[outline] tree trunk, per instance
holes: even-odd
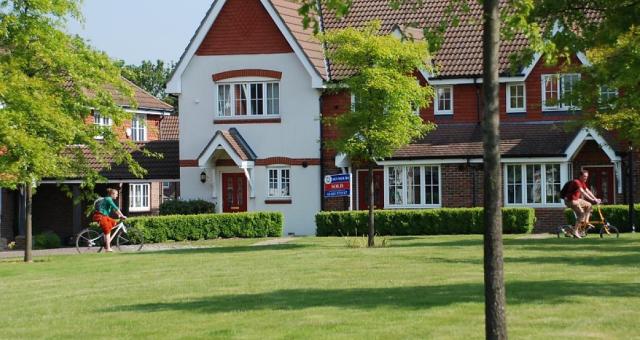
[[[374,236],[375,231],[374,224],[374,187],[373,168],[373,164],[369,162],[368,169],[368,175],[369,197],[369,215],[368,228],[369,226],[368,233],[368,247],[372,247],[375,245]]]
[[[485,294],[485,327],[487,339],[507,339],[506,314],[506,297],[503,274],[501,191],[500,152],[499,147],[500,138],[499,133],[499,85],[498,81],[499,73],[498,67],[499,55],[499,32],[500,28],[498,0],[485,0],[483,4],[484,12],[483,53],[483,69],[484,73],[483,82],[484,112],[483,129],[484,165],[484,223],[485,227],[484,242],[484,272]]]
[[[33,190],[32,185],[29,183],[25,185],[26,212],[25,249],[24,262],[33,262],[32,257],[32,200]]]

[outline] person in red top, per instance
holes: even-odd
[[[580,226],[588,223],[592,210],[592,202],[598,204],[601,202],[591,191],[586,184],[589,174],[587,170],[581,170],[579,177],[571,182],[565,198],[565,205],[576,213],[576,223],[571,233],[575,238],[581,238],[579,231]]]

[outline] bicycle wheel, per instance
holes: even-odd
[[[104,242],[103,238],[103,234],[93,229],[88,228],[83,230],[77,235],[75,245],[76,243],[76,249],[79,253],[98,252],[102,250]]]
[[[606,236],[611,237],[615,236],[615,238],[619,238],[619,232],[618,228],[607,223],[600,230],[600,237],[603,238]]]
[[[119,251],[140,251],[144,244],[144,237],[141,231],[137,229],[131,227],[127,227],[127,231],[119,233],[116,239],[116,244]]]

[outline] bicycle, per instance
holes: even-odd
[[[111,232],[111,243],[115,240],[117,249],[121,251],[129,248],[134,251],[140,251],[144,245],[144,237],[141,231],[133,227],[128,226],[121,220]],[[95,252],[101,252],[104,247],[104,235],[99,228],[86,228],[79,233],[76,238],[76,250],[80,253]],[[97,251],[93,250],[97,248]]]
[[[618,228],[614,226],[607,222],[603,215],[601,209],[601,207],[598,203],[597,208],[597,212],[600,219],[598,220],[591,220],[585,223],[582,223],[578,228],[578,232],[579,236],[584,237],[593,230],[598,228],[595,226],[598,225],[599,227],[599,232],[600,238],[604,238],[604,236],[611,236],[615,235],[616,238],[619,238],[619,232]],[[563,234],[568,237],[571,237],[571,233],[573,229],[573,225],[564,225],[559,227],[556,231],[558,239]]]

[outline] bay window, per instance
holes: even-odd
[[[252,116],[279,115],[279,83],[275,82],[245,82],[241,83],[223,83],[217,85],[217,115],[220,117],[245,116]]]
[[[506,164],[504,171],[505,203],[508,205],[531,205],[560,204],[561,200],[559,196],[561,185],[560,164]]]
[[[421,206],[426,207],[431,206],[435,207],[440,205],[440,170],[439,166],[411,166],[389,166],[386,171],[387,183],[388,203],[390,207],[417,207]]]

